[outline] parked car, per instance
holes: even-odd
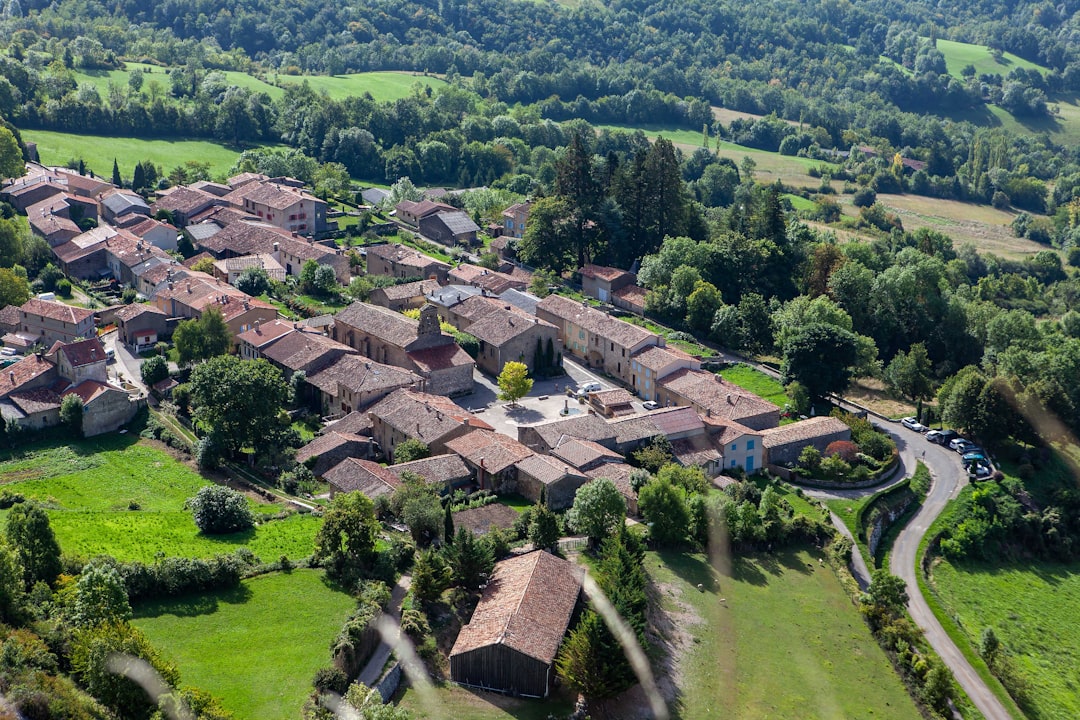
[[[595,392],[599,392],[603,387],[597,382],[588,382],[581,385],[578,390],[578,395],[584,395],[588,393]]]
[[[966,453],[962,456],[962,462],[965,467],[978,463],[984,463],[986,460],[985,456],[978,450],[973,450]]]
[[[930,431],[935,434],[932,436],[928,432],[927,439],[937,444],[948,446],[955,439],[959,438],[959,435],[956,431],[949,429]]]
[[[919,433],[926,432],[927,427],[920,423],[915,417],[911,416],[912,417],[906,417],[901,420],[901,424],[905,427]]]
[[[643,409],[651,411],[657,409],[660,405],[655,401],[650,401],[652,400],[643,402]]]
[[[976,447],[974,444],[966,440],[953,441],[957,446],[953,448],[958,454],[963,455],[969,452]]]
[[[992,471],[989,466],[981,463],[976,463],[975,465],[969,468],[969,474],[973,476],[977,479],[989,478],[992,474]]]

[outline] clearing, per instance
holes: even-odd
[[[320,519],[299,514],[265,523],[254,529],[229,535],[207,536],[200,533],[183,503],[210,481],[153,443],[131,432],[124,434],[109,434],[72,443],[49,441],[35,443],[0,457],[0,479],[3,489],[43,503],[48,510],[52,526],[64,552],[86,557],[107,553],[120,560],[152,562],[157,553],[185,557],[208,557],[246,547],[265,561],[272,562],[284,555],[296,560],[310,555]],[[284,509],[276,506],[259,505],[254,508],[261,513]],[[0,511],[0,518],[6,517],[7,511]]]
[[[936,47],[944,56],[948,73],[958,79],[963,79],[961,72],[964,67],[970,64],[975,68],[976,76],[983,74],[999,74],[1004,77],[1017,66],[1026,70],[1036,70],[1045,75],[1049,73],[1048,69],[1008,52],[1002,53],[1000,62],[996,60],[987,46],[941,39],[937,39]]]
[[[660,596],[667,620],[668,641],[682,657],[675,670],[678,682],[677,714],[682,718],[727,717],[741,719],[796,717],[807,719],[863,717],[909,719],[921,717],[891,665],[829,566],[821,563],[820,550],[804,549],[730,559],[730,568],[718,573],[702,554],[647,553],[646,568]]]
[[[156,648],[178,665],[184,684],[199,687],[220,698],[224,707],[241,720],[291,720],[297,717],[310,691],[315,670],[330,665],[330,645],[356,604],[349,595],[328,585],[320,571],[296,570],[290,573],[274,573],[245,581],[239,589],[152,602],[136,606],[133,623],[145,632]],[[252,652],[257,649],[258,657],[253,661]]]
[[[966,562],[955,565],[943,559],[935,561],[930,580],[946,613],[954,618],[973,647],[977,647],[982,631],[990,626],[1008,650],[1018,673],[1028,688],[1028,699],[1020,704],[1027,716],[1041,720],[1063,720],[1080,717],[1080,631],[1075,621],[1080,609],[1080,563],[1065,564],[1043,561],[1001,564]]]
[[[147,139],[86,135],[40,130],[21,130],[24,140],[37,143],[40,160],[47,165],[65,165],[69,160],[83,158],[87,169],[108,180],[111,176],[114,158],[119,161],[121,176],[130,180],[135,163],[149,159],[166,174],[190,160],[210,163],[210,176],[216,178],[225,178],[240,156],[240,150],[212,141],[176,138],[162,139]],[[266,147],[285,147],[278,145],[270,145]]]
[[[408,97],[412,92],[415,85],[427,86],[437,90],[448,85],[444,80],[434,76],[401,72],[384,71],[328,76],[300,76],[278,75],[275,81],[280,85],[305,81],[316,91],[325,91],[331,99],[340,100],[369,93],[378,102],[386,102]]]

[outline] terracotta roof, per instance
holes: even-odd
[[[676,348],[667,346],[663,347],[651,346],[638,351],[632,355],[633,360],[639,362],[642,366],[654,371],[658,371],[674,363],[682,361],[696,361],[694,357]]]
[[[408,356],[416,365],[420,371],[426,373],[458,367],[475,365],[475,360],[458,345],[454,341],[439,346],[408,352]]]
[[[538,303],[537,308],[538,312],[543,311],[563,320],[570,322],[605,340],[616,343],[623,347],[629,348],[644,342],[652,344],[660,344],[659,336],[633,324],[617,319],[601,311],[558,295],[550,295]]]
[[[711,417],[703,417],[708,432],[713,437],[715,441],[723,445],[733,442],[746,435],[760,436],[762,432],[754,430],[743,425],[732,421],[722,420]]]
[[[395,206],[399,213],[403,212],[411,214],[419,218],[438,212],[445,211],[456,211],[458,208],[442,203],[434,202],[430,200],[425,200],[418,202],[403,200]]]
[[[576,468],[583,469],[599,461],[623,461],[623,457],[617,453],[608,449],[597,443],[591,441],[574,438],[563,438],[556,447],[552,449],[551,455],[568,463]]]
[[[430,445],[462,426],[493,430],[491,426],[444,397],[405,389],[393,392],[369,409],[369,415],[409,437],[417,438]]]
[[[227,225],[239,222],[259,222],[258,216],[229,206],[219,204],[212,206],[189,217],[189,223],[187,230],[192,237],[198,239],[204,239],[218,232]]]
[[[356,351],[319,333],[299,330],[284,335],[267,346],[260,349],[260,354],[267,359],[292,371],[303,371],[311,376],[323,369],[343,355],[355,355]],[[336,383],[333,388],[336,394]]]
[[[110,183],[102,179],[80,175],[76,172],[60,168],[51,168],[53,176],[70,188],[81,190],[86,194],[94,196],[108,189],[115,187]]]
[[[317,457],[341,449],[350,449],[358,454],[366,451],[371,445],[371,438],[335,430],[331,430],[314,438],[296,452],[296,461],[301,464],[313,457]]]
[[[419,376],[408,370],[378,363],[358,355],[349,354],[341,356],[324,367],[309,374],[306,381],[331,395],[337,395],[337,390],[339,385],[354,393],[373,393],[414,386],[422,380]]]
[[[590,413],[530,426],[526,426],[537,433],[546,445],[550,448],[556,447],[561,438],[565,436],[600,442],[616,440],[616,430],[597,415]]]
[[[437,485],[450,484],[470,479],[472,474],[460,456],[451,453],[434,456],[409,462],[392,465],[386,468],[400,478],[406,471],[415,474],[423,478],[427,483]]]
[[[50,351],[49,355],[56,351],[63,352],[72,367],[80,367],[94,363],[107,361],[105,350],[101,342],[96,336],[90,339],[64,344],[57,343]]]
[[[63,398],[52,389],[43,388],[10,394],[7,399],[27,415],[58,409]]]
[[[635,284],[631,284],[612,292],[612,296],[621,300],[632,307],[637,308],[644,309],[646,300],[647,290]]]
[[[428,293],[436,290],[440,287],[437,281],[431,280],[421,280],[383,288],[378,288],[372,291],[373,295],[378,293],[384,296],[389,300],[403,300],[411,298],[424,296]]]
[[[235,188],[254,181],[264,181],[270,178],[262,173],[246,172],[228,178],[227,183],[229,186]]]
[[[487,534],[494,526],[504,530],[512,529],[519,515],[515,510],[506,505],[496,502],[481,507],[455,512],[452,515],[455,528],[466,528],[475,535]]]
[[[297,331],[293,322],[277,319],[262,323],[257,323],[248,330],[241,333],[237,336],[237,340],[248,344],[258,349],[270,344],[285,335]]]
[[[630,392],[623,388],[616,388],[612,389],[588,393],[589,400],[607,408],[623,405],[628,405],[633,402],[634,397]]]
[[[818,438],[838,433],[850,432],[850,428],[839,419],[829,416],[819,416],[777,427],[764,430],[760,432],[764,448],[772,448],[798,442],[808,443]]]
[[[352,434],[370,436],[373,426],[370,416],[365,412],[353,411],[346,415],[342,418],[328,425],[327,431],[333,431]]]
[[[205,191],[195,190],[181,186],[176,188],[171,192],[158,198],[151,209],[154,214],[161,210],[172,212],[180,212],[185,215],[190,216],[194,213],[204,209],[210,205],[220,203],[221,199]]]
[[[581,473],[576,469],[557,459],[547,456],[534,454],[521,460],[516,463],[519,472],[524,472],[546,486],[569,475],[581,477]]]
[[[499,306],[495,308],[493,312],[486,314],[467,326],[467,332],[482,341],[499,348],[506,343],[524,334],[531,332],[534,328],[541,327],[557,330],[554,326],[535,317],[525,315],[516,309],[512,311]]]
[[[397,264],[416,268],[422,270],[434,265],[449,269],[448,264],[423,254],[418,251],[399,244],[372,245],[366,248],[367,255],[381,258]]]
[[[142,315],[149,314],[160,315],[164,317],[166,313],[155,306],[147,304],[137,303],[133,303],[122,307],[115,312],[115,317],[124,322],[128,322]]]
[[[585,475],[592,479],[605,478],[611,480],[626,500],[633,503],[637,502],[637,496],[630,483],[630,476],[636,468],[624,463],[602,463],[585,471]]]
[[[138,237],[143,237],[151,231],[156,229],[161,228],[177,232],[176,228],[167,223],[164,223],[152,218],[146,218],[128,227],[129,232]]]
[[[617,268],[590,264],[587,264],[580,269],[581,276],[585,277],[603,280],[608,282],[616,280],[624,276],[632,275],[633,274]]]
[[[32,298],[19,307],[21,311],[29,314],[62,322],[70,323],[77,325],[94,316],[94,312],[83,308],[79,308],[57,302],[41,300],[36,298]]]
[[[667,436],[695,430],[704,429],[704,424],[696,409],[688,406],[677,406],[662,409],[651,412],[649,416],[655,425]]]
[[[706,436],[699,436],[671,441],[674,456],[683,466],[704,466],[721,458],[723,456]]]
[[[494,645],[501,644],[546,664],[553,662],[575,608],[581,588],[584,570],[574,564],[543,551],[536,551],[497,563],[468,624],[462,628],[450,653],[451,657]]]
[[[246,200],[270,207],[276,210],[285,210],[303,201],[313,202],[322,202],[312,195],[300,189],[264,180],[258,180],[244,184],[223,197],[226,201],[241,208]]]
[[[662,378],[659,383],[670,392],[678,395],[714,417],[737,421],[758,416],[763,414],[778,413],[780,409],[775,405],[729,382],[723,380],[720,375],[701,370],[680,369]]]
[[[347,458],[323,474],[323,479],[341,492],[349,492],[360,491],[370,498],[391,494],[402,484],[399,478],[395,475],[376,463],[370,461],[354,458]]]
[[[50,213],[43,215],[36,215],[29,212],[27,216],[29,223],[34,230],[43,237],[47,238],[57,233],[69,233],[73,236],[82,232],[80,228],[69,218],[56,214]]]
[[[386,308],[358,301],[353,303],[335,315],[335,323],[356,328],[379,339],[401,348],[417,339],[419,322]]]
[[[239,255],[248,255],[274,252],[274,243],[282,244],[291,237],[289,234],[269,226],[246,222],[235,222],[227,225],[218,232],[209,237],[197,241],[198,247],[215,255],[221,255],[227,251]]]
[[[104,383],[94,380],[86,380],[66,391],[61,395],[66,396],[72,394],[78,395],[83,400],[84,404],[88,405],[98,397],[109,392],[120,392],[128,395],[125,391],[110,384]]]
[[[463,263],[448,272],[448,279],[452,282],[480,287],[497,295],[511,289],[522,289],[528,284],[525,280],[502,273],[466,263]]]
[[[21,319],[19,306],[8,305],[0,309],[0,324],[9,325],[18,325]]]
[[[519,442],[499,433],[486,430],[473,430],[446,443],[447,450],[458,454],[475,467],[482,467],[489,473],[496,474],[535,453]]]

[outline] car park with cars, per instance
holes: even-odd
[[[956,431],[949,429],[943,430],[933,430],[927,433],[927,440],[936,444],[944,445],[948,446],[955,439],[959,438],[959,435]]]
[[[917,418],[913,416],[906,417],[901,420],[901,424],[905,427],[918,433],[926,432],[927,427],[919,422]]]

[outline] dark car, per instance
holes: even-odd
[[[959,433],[950,429],[934,431],[933,437],[928,436],[928,440],[937,444],[948,446],[951,441],[959,437]]]

